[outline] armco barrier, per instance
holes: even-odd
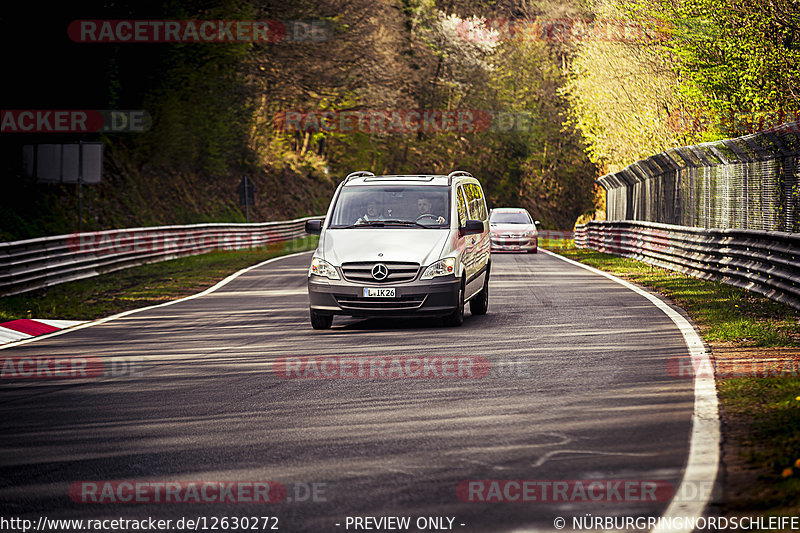
[[[705,279],[716,280],[759,293],[772,299],[800,309],[800,234],[779,232],[736,229],[710,229],[634,221],[593,222],[575,227],[575,246],[631,258]]]
[[[12,295],[69,281],[81,279],[134,266],[217,250],[249,249],[289,241],[305,235],[304,221],[319,217],[307,217],[288,221],[247,224],[232,224],[216,223],[113,230],[46,237],[0,244],[0,296]]]

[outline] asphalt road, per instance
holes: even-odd
[[[413,522],[419,517],[455,517],[452,529],[469,533],[553,528],[554,519],[583,515],[658,516],[669,502],[607,496],[611,501],[588,501],[572,493],[545,502],[466,502],[457,488],[467,480],[528,480],[535,481],[649,480],[678,486],[687,457],[693,407],[692,380],[669,376],[667,360],[687,353],[681,334],[668,318],[644,298],[607,279],[543,254],[493,256],[489,314],[466,318],[462,328],[443,328],[437,320],[360,320],[337,317],[331,331],[312,331],[308,318],[305,274],[309,253],[254,268],[210,295],[137,313],[98,325],[1,351],[0,357],[93,357],[118,370],[133,362],[134,374],[85,380],[3,379],[0,385],[0,501],[3,517],[50,518],[148,518],[276,516],[280,532],[354,532],[346,517],[410,516]],[[287,488],[287,498],[278,503],[78,503],[68,494],[78,481],[277,481]],[[297,357],[461,357],[490,363],[489,373],[481,378],[288,379],[273,372],[276,358]],[[317,496],[304,498],[313,483]]]

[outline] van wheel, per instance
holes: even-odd
[[[311,320],[312,328],[318,330],[326,329],[330,329],[332,325],[333,319],[333,315],[326,315],[320,314],[314,311],[315,310],[310,310],[310,316]]]
[[[484,285],[481,291],[470,300],[470,310],[472,315],[485,315],[488,309],[489,295],[489,290],[488,286],[489,282],[489,273],[487,269]]]
[[[462,325],[464,318],[464,283],[462,279],[458,294],[458,306],[454,312],[444,317],[444,325],[450,327],[457,327]]]

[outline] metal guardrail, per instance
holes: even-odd
[[[711,229],[635,221],[593,221],[575,228],[575,246],[636,259],[657,266],[686,273],[696,277],[718,281],[759,293],[769,298],[800,309],[800,234],[740,229]]]
[[[0,243],[0,296],[7,296],[135,266],[218,250],[231,250],[248,249],[285,242],[305,235],[304,222],[318,216],[285,221],[250,224],[231,224],[219,223],[112,230],[46,237],[5,243]]]

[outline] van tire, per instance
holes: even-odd
[[[480,292],[470,300],[470,311],[472,315],[484,315],[488,312],[489,294],[489,271],[487,270],[484,285]]]
[[[310,310],[310,315],[312,327],[313,329],[318,330],[330,329],[332,325],[333,319],[333,315],[326,315],[320,314],[314,311],[315,310]]]
[[[456,310],[452,313],[443,317],[444,325],[450,327],[457,327],[463,325],[464,315],[464,289],[465,285],[463,280],[459,287],[458,298],[458,304]]]

